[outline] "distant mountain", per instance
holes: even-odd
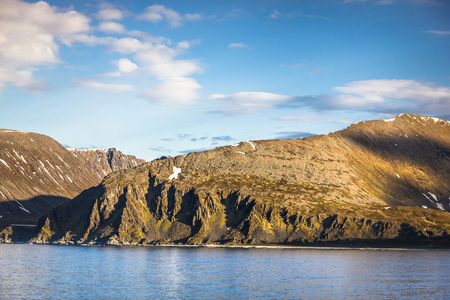
[[[102,178],[108,174],[117,171],[132,168],[146,162],[142,159],[139,159],[132,155],[126,155],[121,152],[116,150],[115,148],[111,148],[107,150],[99,149],[80,149],[68,148],[69,151],[73,153],[73,155],[83,161],[86,167],[92,170],[94,170],[97,175]]]
[[[33,242],[40,243],[85,244],[250,244],[272,243],[295,244],[336,243],[345,245],[349,244],[402,245],[406,244],[449,246],[450,218],[450,122],[430,117],[404,114],[390,120],[360,122],[336,133],[299,139],[243,142],[237,145],[222,147],[207,151],[152,161],[135,168],[110,174],[98,186],[85,191],[68,203],[55,209],[40,221]]]
[[[23,224],[36,224],[37,220],[55,207],[64,203],[86,189],[99,184],[105,175],[117,170],[136,166],[145,161],[137,159],[133,156],[125,155],[114,149],[104,150],[68,150],[53,139],[44,135],[28,132],[0,129],[0,224],[7,225],[16,223]]]

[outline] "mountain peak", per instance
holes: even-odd
[[[345,129],[337,132],[338,134],[349,135],[362,131],[367,132],[375,132],[379,134],[383,133],[394,134],[396,133],[401,134],[407,134],[407,132],[414,132],[418,133],[424,130],[424,126],[441,127],[450,126],[450,122],[446,120],[433,117],[410,114],[401,114],[393,118],[381,120],[362,121],[354,123]]]
[[[425,124],[434,124],[441,125],[450,126],[450,121],[434,117],[403,113],[389,119],[376,120],[366,121],[361,121],[353,123],[350,127],[356,125],[371,123],[375,122],[376,124],[380,124],[381,122],[390,123],[408,122],[413,124],[415,123],[424,125]]]
[[[426,123],[435,123],[443,125],[450,125],[450,122],[446,120],[434,117],[418,115],[414,114],[410,114],[402,113],[404,114],[400,114],[393,118],[384,120],[382,121],[388,122],[399,121],[403,120],[411,122],[418,122],[423,124]]]

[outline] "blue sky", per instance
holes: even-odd
[[[63,0],[42,2],[11,0],[0,0],[0,128],[30,131],[49,135],[68,147],[85,148],[115,148],[148,160],[167,155],[173,156],[248,140],[303,137],[313,134],[323,134],[342,129],[357,121],[388,118],[401,113],[414,113],[450,119],[450,2],[445,0],[337,0],[285,1],[281,0],[225,1],[67,1]]]

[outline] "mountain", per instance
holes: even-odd
[[[360,122],[338,132],[300,139],[250,141],[206,151],[152,161],[135,168],[109,174],[98,186],[88,189],[66,204],[58,207],[40,220],[32,243],[83,244],[282,244],[318,244],[331,243],[343,245],[404,245],[449,246],[450,216],[450,121],[415,115],[404,114],[390,120]]]
[[[132,155],[126,155],[121,152],[116,150],[115,148],[111,148],[107,150],[99,149],[80,149],[68,148],[69,151],[73,153],[73,155],[81,160],[85,165],[88,169],[94,170],[97,175],[102,178],[108,174],[117,171],[132,168],[137,166],[145,162],[145,160],[139,159]]]
[[[64,203],[86,189],[99,184],[105,175],[117,170],[132,167],[144,162],[132,156],[124,155],[112,148],[107,151],[99,150],[68,150],[52,138],[44,135],[28,132],[0,129],[0,225],[19,224],[36,224],[38,219],[48,213],[51,209]]]

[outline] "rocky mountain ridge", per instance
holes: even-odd
[[[112,172],[132,168],[146,162],[142,159],[139,159],[132,155],[126,155],[119,151],[114,148],[109,148],[108,150],[100,149],[84,149],[66,148],[76,157],[83,161],[86,167],[90,169],[94,170],[97,175],[102,178]]]
[[[367,244],[393,243],[434,244],[449,246],[450,209],[450,122],[428,117],[404,114],[390,120],[360,122],[344,130],[326,135],[289,140],[250,141],[206,151],[153,161],[128,170],[110,174],[98,186],[85,191],[68,203],[56,209],[40,220],[33,243],[89,244],[256,244],[267,243],[300,244],[361,241]]]
[[[124,155],[119,151],[112,149],[105,151],[90,151],[68,150],[52,138],[44,135],[28,132],[0,129],[0,224],[35,224],[39,218],[47,213],[53,208],[66,202],[86,189],[99,184],[105,175],[117,170],[135,166],[144,162],[132,156]]]

